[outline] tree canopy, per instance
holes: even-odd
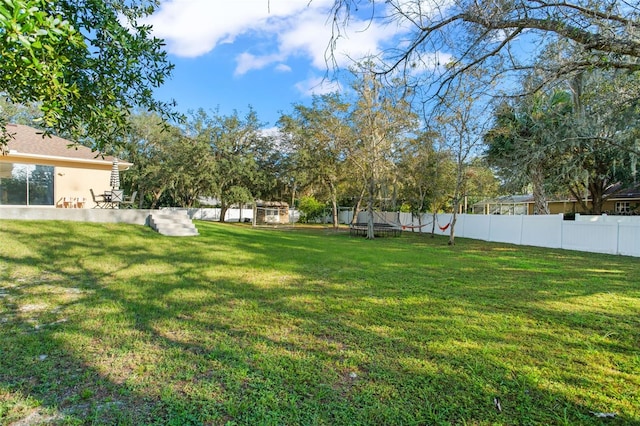
[[[0,56],[2,63],[0,70],[0,93],[13,103],[37,103],[42,114],[40,123],[49,131],[53,131],[83,142],[100,151],[119,137],[123,137],[128,124],[127,115],[134,106],[170,115],[170,105],[153,100],[153,89],[161,85],[172,70],[161,40],[152,36],[150,26],[140,21],[152,12],[159,2],[155,0],[119,0],[107,1],[63,0],[3,0],[0,9]]]

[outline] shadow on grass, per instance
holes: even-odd
[[[638,287],[618,277],[600,288],[601,280],[620,270],[623,276],[638,270],[616,257],[587,276],[582,271],[593,257],[561,253],[571,261],[559,260],[560,252],[517,250],[503,246],[468,242],[449,248],[414,237],[371,241],[309,232],[273,232],[199,223],[200,237],[181,240],[163,238],[144,228],[110,225],[96,226],[41,222],[37,226],[0,228],[0,242],[15,245],[1,250],[2,340],[0,363],[0,421],[39,416],[49,422],[111,424],[552,424],[602,424],[588,411],[618,411],[611,424],[632,424],[638,421],[637,395],[628,394],[637,384],[638,358],[633,338],[637,320],[627,315],[637,309],[637,303],[615,312],[589,307],[575,312],[574,298],[587,300],[606,292],[628,298],[638,298]],[[591,373],[603,365],[617,384],[598,382],[608,375]],[[501,399],[501,413],[494,406],[495,396]]]

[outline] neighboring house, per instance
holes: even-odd
[[[27,206],[72,207],[89,208],[94,207],[90,189],[99,194],[110,189],[110,180],[114,158],[110,156],[102,156],[86,147],[78,145],[57,136],[43,137],[42,132],[29,126],[10,124],[5,128],[12,137],[5,148],[4,154],[0,154],[0,206]],[[120,171],[128,169],[133,164],[119,160],[118,167]]]
[[[473,205],[473,214],[504,214],[508,215],[521,214],[534,214],[534,200],[532,195],[516,195],[495,198],[482,201]],[[630,188],[620,189],[620,185],[612,185],[606,192],[606,198],[603,204],[603,213],[614,215],[640,215],[640,185],[635,187]],[[564,200],[549,200],[547,203],[550,214],[572,214],[579,213],[584,214],[589,212],[583,210],[581,202],[573,198]],[[587,198],[586,203],[589,208],[591,205],[591,200]]]

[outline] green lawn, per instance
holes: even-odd
[[[27,424],[314,425],[495,425],[562,424],[607,425],[640,424],[640,259],[505,245],[458,239],[456,247],[448,247],[445,239],[413,235],[371,241],[325,230],[258,230],[245,226],[197,222],[200,237],[168,238],[140,226],[65,222],[0,221],[0,425],[22,420]],[[613,419],[599,419],[589,412],[617,414]],[[500,398],[501,412],[496,408],[493,398]]]

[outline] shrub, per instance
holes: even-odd
[[[300,222],[304,223],[308,223],[316,219],[321,218],[324,213],[325,208],[325,204],[324,204],[317,200],[312,196],[304,196],[299,200],[298,208],[302,214],[300,218]]]

